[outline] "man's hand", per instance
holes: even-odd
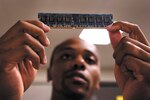
[[[49,31],[50,30],[48,26],[44,25],[42,22],[35,20],[29,20],[25,21],[19,21],[4,34],[0,39],[0,81],[1,79],[0,86],[0,100],[8,100],[6,99],[13,100],[20,100],[23,93],[31,84],[35,77],[37,69],[38,69],[40,64],[45,64],[47,61],[46,55],[44,47],[49,45],[50,44],[48,39],[45,33]]]
[[[123,92],[124,100],[150,100],[150,46],[146,38],[143,33],[137,25],[125,22],[118,22],[114,23],[110,26],[106,27],[109,32],[112,45],[113,49],[114,47],[114,52],[113,56],[115,60],[116,63],[114,71],[116,80],[119,86]],[[125,32],[129,35],[124,37],[123,37],[121,33],[120,34],[120,30]]]

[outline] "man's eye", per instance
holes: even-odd
[[[87,63],[90,64],[96,64],[96,61],[94,57],[87,57],[86,60]]]
[[[61,59],[65,60],[69,60],[73,59],[73,56],[70,54],[63,54],[61,57]]]

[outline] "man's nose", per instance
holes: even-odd
[[[86,64],[84,58],[81,56],[77,56],[77,57],[74,62],[73,67],[74,70],[78,70],[76,69],[81,70],[85,70],[86,66]]]

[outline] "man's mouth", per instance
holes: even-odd
[[[89,81],[88,80],[85,76],[81,71],[71,71],[73,72],[68,72],[66,75],[66,79],[71,83],[75,85],[80,86],[87,88],[88,88]]]

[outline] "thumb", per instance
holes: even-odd
[[[121,32],[119,30],[116,30],[116,28],[111,25],[111,26],[108,26],[107,29],[109,33],[109,37],[110,37],[111,44],[114,50],[116,47],[118,45],[119,41],[122,39],[122,35]],[[117,29],[118,29],[118,28]]]

